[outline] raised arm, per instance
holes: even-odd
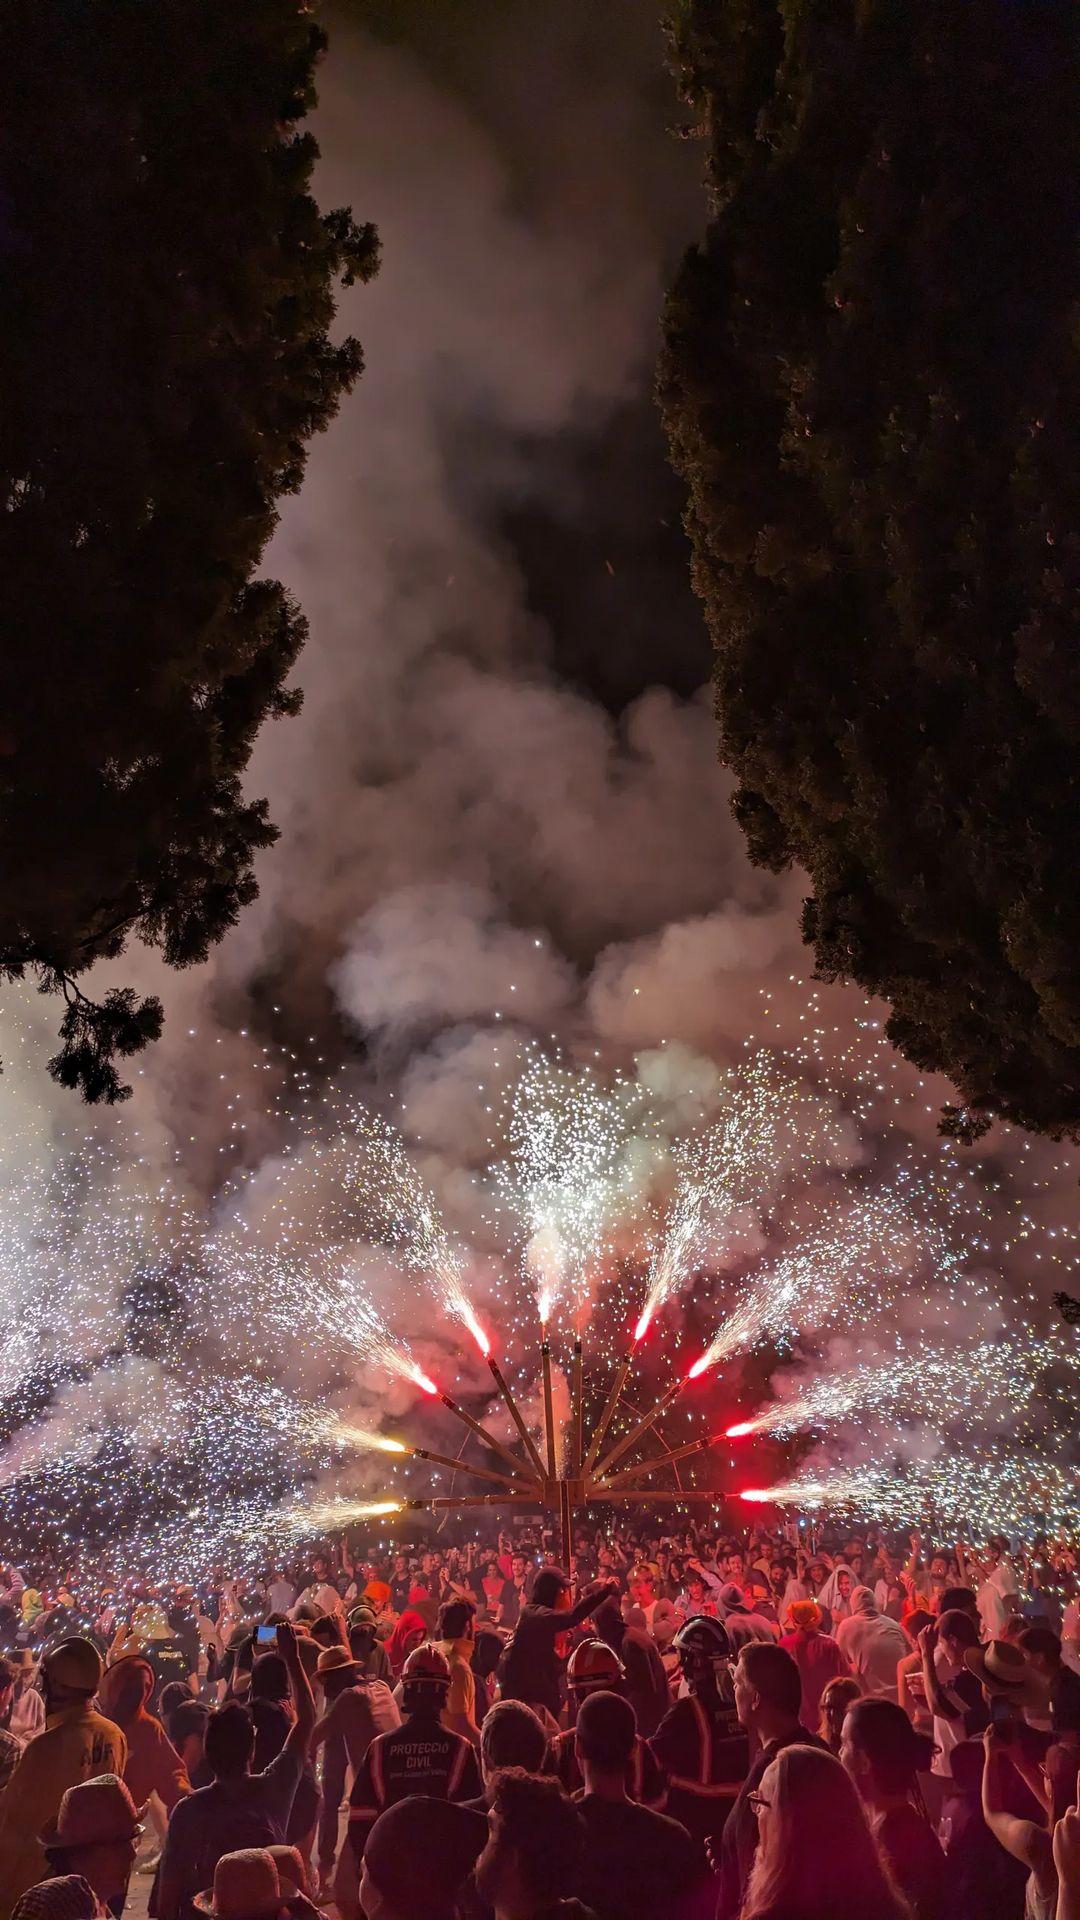
[[[1056,1881],[1050,1835],[1045,1829],[1008,1811],[1006,1804],[1004,1775],[1007,1764],[1007,1752],[996,1729],[989,1727],[984,1736],[985,1756],[982,1789],[983,1814],[987,1825],[1004,1848],[1034,1874],[1040,1892],[1047,1901],[1054,1896]]]
[[[296,1706],[296,1720],[285,1742],[285,1747],[297,1752],[301,1759],[306,1758],[315,1724],[315,1702],[305,1669],[299,1654],[296,1630],[292,1623],[280,1623],[277,1629],[278,1647],[285,1660],[289,1673],[293,1696]]]

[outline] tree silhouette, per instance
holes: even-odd
[[[754,860],[775,870],[797,862],[811,877],[803,927],[823,979],[851,978],[892,1003],[888,1036],[920,1068],[944,1071],[961,1093],[941,1128],[970,1140],[997,1114],[1057,1137],[1080,1127],[1080,891],[1076,884],[1080,737],[1077,182],[1080,16],[1062,0],[973,0],[954,8],[929,0],[684,1],[673,27],[674,59],[696,133],[707,140],[711,218],[704,241],[688,253],[668,300],[659,388],[674,463],[688,485],[694,576],[714,637],[722,757],[738,777],[733,805]]]
[[[308,439],[327,424],[362,368],[356,340],[331,340],[335,284],[369,278],[378,263],[376,235],[344,209],[321,214],[308,189],[317,145],[299,126],[314,100],[313,75],[325,38],[297,0],[18,0],[7,10],[0,80],[0,517],[4,682],[0,719],[0,971],[11,980],[28,975],[66,1001],[52,1074],[94,1101],[125,1096],[116,1065],[160,1032],[161,1004],[120,987],[95,1000],[78,983],[87,968],[141,939],[177,968],[202,960],[254,895],[253,857],[276,837],[264,801],[245,799],[240,781],[262,721],[297,711],[300,695],[286,683],[306,633],[302,613],[279,583],[254,577],[282,495],[299,488]]]

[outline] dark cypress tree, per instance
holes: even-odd
[[[824,979],[851,978],[892,1003],[889,1037],[914,1063],[949,1075],[961,1095],[942,1126],[964,1138],[984,1130],[991,1112],[1056,1137],[1080,1128],[1080,725],[1077,183],[1080,178],[1080,12],[1059,0],[689,0],[672,26],[674,59],[697,134],[707,141],[710,222],[703,242],[688,253],[668,300],[659,393],[675,465],[687,483],[695,578],[714,636],[722,758],[737,776],[734,806],[754,860],[777,871],[795,861],[810,875],[803,930]]]
[[[262,721],[297,711],[300,695],[286,684],[305,635],[303,616],[279,583],[254,577],[282,495],[300,486],[308,438],[326,425],[362,367],[356,340],[331,341],[335,286],[375,272],[377,239],[344,209],[322,214],[309,191],[316,144],[300,125],[314,100],[313,75],[325,36],[298,0],[16,0],[6,9],[0,80],[0,566],[4,674],[0,721],[0,969],[9,979],[29,975],[67,1000],[53,1075],[95,1101],[124,1095],[115,1063],[160,1031],[161,1004],[118,988],[97,1004],[82,993],[79,976],[135,938],[157,947],[174,967],[202,960],[254,894],[253,855],[276,837],[264,802],[244,799],[240,781]]]

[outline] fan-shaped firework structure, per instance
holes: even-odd
[[[567,1553],[576,1510],[717,1501],[714,1455],[742,1444],[757,1437],[818,1436],[815,1459],[752,1494],[778,1505],[839,1505],[888,1521],[954,1510],[946,1481],[964,1492],[972,1525],[1068,1524],[1075,1511],[1075,1478],[1054,1437],[1053,1380],[1076,1363],[1071,1335],[1047,1336],[1035,1293],[1004,1292],[987,1268],[1006,1236],[1035,1246],[1066,1283],[1075,1266],[1070,1237],[1003,1201],[998,1170],[983,1174],[951,1144],[893,1151],[875,1085],[755,1046],[725,1071],[657,1050],[625,1074],[529,1048],[500,1062],[501,1084],[476,1090],[492,1121],[483,1148],[453,1163],[334,1082],[294,1076],[283,1103],[283,1144],[227,1178],[205,1206],[169,1176],[111,1164],[101,1150],[51,1152],[41,1173],[30,1156],[0,1198],[0,1266],[14,1313],[4,1355],[9,1441],[0,1458],[3,1500],[74,1550],[85,1543],[90,1505],[123,1535],[122,1556],[162,1573],[271,1554],[284,1537],[419,1508],[536,1507],[556,1518]],[[709,1377],[753,1354],[798,1370],[740,1421],[717,1411]],[[103,1311],[103,1272],[112,1279],[113,1316]]]

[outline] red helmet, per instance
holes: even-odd
[[[582,1642],[574,1650],[568,1663],[567,1672],[568,1685],[578,1694],[602,1689],[617,1690],[624,1679],[624,1667],[617,1654],[605,1642],[594,1638]]]
[[[401,1679],[406,1706],[425,1700],[443,1700],[451,1684],[450,1667],[443,1653],[429,1642],[416,1647],[407,1657],[402,1668]]]

